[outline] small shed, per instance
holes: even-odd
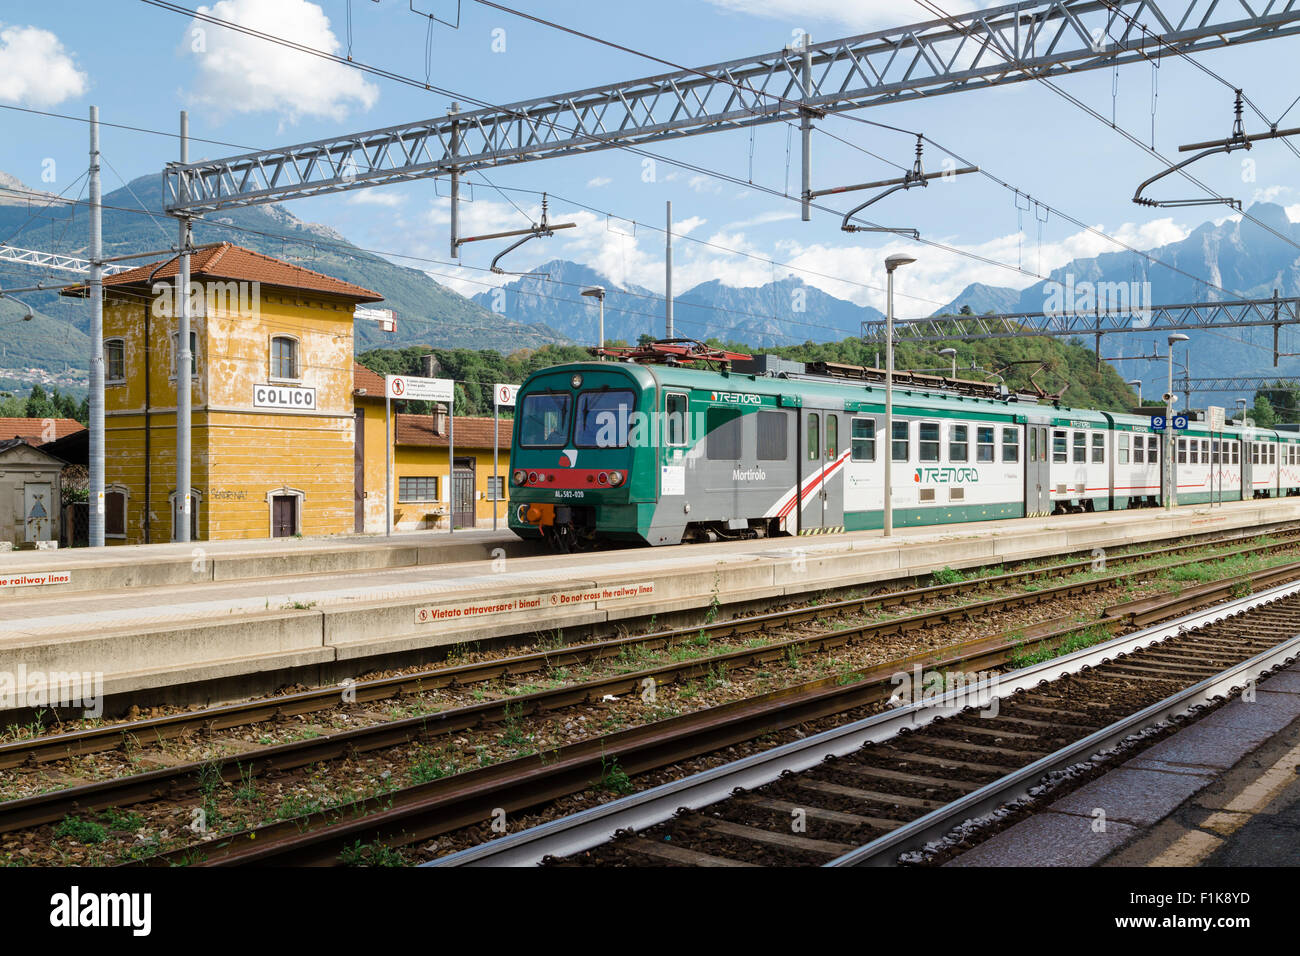
[[[41,541],[56,541],[60,538],[61,473],[66,462],[32,445],[22,437],[0,441],[0,545],[7,541],[16,547]]]

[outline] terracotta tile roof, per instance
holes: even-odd
[[[386,382],[384,377],[367,368],[359,363],[354,362],[354,390],[365,390],[364,398],[375,398],[383,400],[386,389]]]
[[[38,446],[49,440],[55,440],[85,429],[83,425],[75,420],[63,418],[56,419],[0,417],[0,440],[6,440],[18,437],[22,438],[34,446]],[[47,422],[53,423],[53,436],[46,432]]]
[[[203,247],[191,254],[191,276],[239,281],[258,282],[265,286],[330,294],[359,302],[382,302],[383,296],[371,290],[227,242]],[[152,277],[154,281],[177,277],[179,256],[169,260],[160,268],[157,262],[135,268],[103,278],[104,287],[145,285]],[[81,296],[86,295],[86,285],[63,288],[62,295]]]
[[[427,446],[443,448],[448,447],[448,435],[433,435],[431,415],[403,414],[396,415],[395,443],[399,445]],[[456,416],[454,422],[456,447],[470,449],[491,449],[493,445],[493,419],[489,417],[468,417]],[[505,452],[510,448],[512,423],[503,417],[500,430],[500,446]]]

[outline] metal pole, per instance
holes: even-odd
[[[497,489],[499,480],[498,473],[499,451],[499,407],[494,390],[494,445],[493,468],[493,530],[496,531],[498,527],[498,506]],[[602,345],[603,343],[603,322],[602,324]]]
[[[385,499],[386,515],[386,536],[391,536],[393,528],[393,449],[391,419],[391,402],[386,381],[385,394],[385,443],[386,489]]]
[[[603,349],[605,344],[604,309],[604,292],[599,297],[599,317],[598,344],[599,348]]]
[[[449,432],[449,473],[450,479],[449,502],[449,534],[454,533],[455,527],[455,516],[456,496],[454,454],[454,382],[451,398],[448,404]]]
[[[98,112],[97,106],[90,106],[89,198],[90,202],[90,243],[89,248],[90,268],[89,291],[91,310],[89,381],[89,489],[88,500],[89,524],[88,539],[90,547],[103,547],[105,518],[104,486],[105,482],[104,360],[103,351],[102,220]],[[150,503],[146,501],[143,507],[147,515]]]
[[[811,115],[805,104],[800,121],[802,156],[802,221],[806,222],[811,221],[811,134],[813,129]],[[805,33],[803,40],[802,87],[803,97],[805,101],[812,95],[812,75],[811,36]]]
[[[893,530],[892,499],[892,468],[893,414],[892,388],[894,364],[893,327],[893,273],[891,269],[887,277],[886,357],[885,402],[884,480],[883,529],[884,536],[892,536]]]
[[[665,264],[666,270],[665,289],[666,311],[666,338],[674,338],[673,300],[672,277],[672,203],[668,200],[666,218],[666,253]]]
[[[451,170],[450,185],[450,253],[453,258],[459,258],[459,198],[460,176],[458,167],[453,166]],[[452,123],[450,139],[450,152],[454,157],[458,150],[459,144],[459,132],[457,123]],[[450,112],[454,114],[459,111],[458,104],[453,101]]]
[[[1174,345],[1171,341],[1168,348],[1168,382],[1165,423],[1166,435],[1165,473],[1167,477],[1166,509],[1172,508],[1176,503],[1176,483],[1173,458],[1174,442],[1172,415],[1173,397],[1173,353]]]
[[[176,403],[177,444],[176,459],[176,503],[181,509],[180,519],[175,522],[174,540],[187,543],[190,539],[191,489],[191,375],[192,354],[190,344],[190,219],[186,215],[179,218],[179,266],[177,278],[178,326],[176,381],[177,394]],[[180,158],[182,163],[188,163],[188,115],[186,111],[180,111]]]

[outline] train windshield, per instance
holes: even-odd
[[[566,393],[532,393],[524,397],[521,410],[520,441],[521,447],[563,447],[566,443],[568,430],[571,396]]]
[[[575,446],[583,448],[622,448],[627,446],[631,415],[634,403],[632,390],[602,390],[584,392],[579,395],[578,400],[574,439]]]

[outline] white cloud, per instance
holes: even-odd
[[[702,174],[698,174],[691,177],[688,181],[688,187],[698,193],[705,193],[720,194],[722,191],[722,187],[716,178]]]
[[[303,115],[342,121],[354,106],[367,111],[378,101],[379,89],[354,69],[280,46],[229,29],[195,20],[187,31],[184,48],[194,55],[198,74],[193,99],[224,113],[281,112],[290,124]],[[341,48],[321,7],[306,0],[221,0],[210,7],[199,6],[198,11],[325,52],[335,53]]]
[[[764,225],[778,222],[794,220],[799,218],[795,211],[773,210],[727,225],[726,229],[741,230],[755,226]]]
[[[399,208],[405,205],[406,199],[400,193],[380,191],[370,188],[354,192],[349,197],[348,202],[357,205],[376,205],[391,208]]]
[[[1285,207],[1285,211],[1289,220],[1293,222],[1300,222],[1300,204],[1296,204]]]
[[[50,107],[85,93],[88,85],[87,74],[77,69],[73,59],[54,33],[31,26],[0,26],[0,101],[32,107]]]
[[[878,0],[706,0],[709,4],[723,11],[786,21],[793,30],[811,23],[831,23],[854,30],[866,31],[899,26],[936,19],[918,6],[882,2]],[[945,13],[957,15],[988,4],[979,4],[966,0],[949,0],[942,5]]]
[[[613,182],[612,178],[599,176],[591,179],[586,184],[588,188],[598,188],[606,186]]]
[[[686,236],[707,222],[703,217],[693,216],[683,220],[673,222],[673,232],[675,236]]]

